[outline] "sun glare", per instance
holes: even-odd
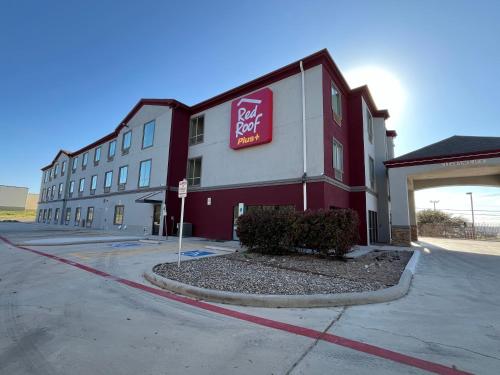
[[[398,77],[386,70],[382,68],[374,66],[366,66],[349,70],[344,74],[351,88],[355,88],[364,85],[368,86],[378,109],[388,109],[390,114],[390,118],[387,125],[396,130],[399,125],[399,121],[404,110],[406,99],[406,93]]]

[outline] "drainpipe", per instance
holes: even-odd
[[[305,103],[305,76],[303,67],[303,63],[304,62],[300,61],[301,78],[302,110],[302,124],[303,146],[303,174],[302,178],[303,190],[303,210],[306,211],[308,206],[307,205],[307,185],[306,181],[307,175],[307,151],[306,126]]]

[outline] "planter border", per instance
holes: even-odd
[[[243,306],[264,307],[304,308],[313,307],[326,307],[368,304],[386,302],[398,299],[407,294],[420,257],[420,251],[415,249],[402,274],[398,283],[391,287],[375,291],[328,294],[290,295],[250,294],[215,290],[198,287],[172,280],[158,275],[152,271],[145,271],[143,275],[150,283],[161,288],[186,296],[211,302]]]

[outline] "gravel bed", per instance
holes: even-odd
[[[372,291],[389,287],[397,284],[402,273],[413,252],[401,251],[380,251],[376,250],[358,258],[345,261],[340,260],[324,259],[309,255],[298,255],[274,256],[243,252],[220,256],[207,257],[195,260],[183,261],[179,270],[176,263],[157,264],[152,270],[157,274],[173,280],[203,288],[235,292],[258,294],[321,294]]]

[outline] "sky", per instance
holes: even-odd
[[[326,47],[352,87],[368,83],[379,108],[387,108],[391,114],[387,127],[397,130],[396,154],[400,155],[456,134],[465,135],[500,136],[500,91],[497,86],[500,81],[500,2],[496,1],[253,1],[249,2],[221,1],[200,2],[180,1],[72,1],[4,1],[0,2],[0,168],[0,184],[26,186],[38,193],[41,176],[40,168],[49,163],[59,149],[75,150],[112,131],[140,98],[174,98],[190,105],[232,88]],[[495,206],[500,212],[500,189],[467,188],[474,192],[478,205]],[[459,188],[417,192],[417,206],[431,207],[427,197],[442,193],[460,200],[464,194]]]

